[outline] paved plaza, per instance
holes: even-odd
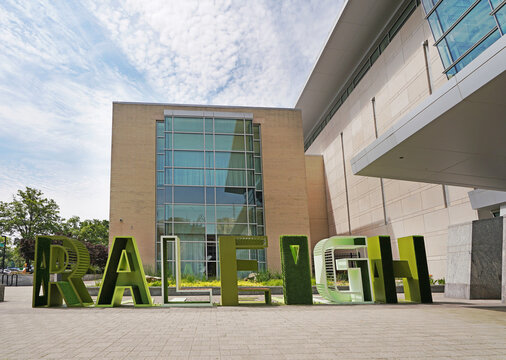
[[[113,308],[31,308],[31,287],[8,287],[5,293],[5,302],[0,303],[0,328],[1,332],[0,359],[183,359],[194,358],[217,359],[330,359],[334,358],[349,359],[359,358],[390,359],[428,358],[447,359],[506,359],[506,308],[497,301],[458,301],[445,299],[441,294],[434,294],[435,303],[431,305],[378,305],[250,306],[202,308],[136,308],[131,307]]]

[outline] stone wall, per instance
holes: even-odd
[[[505,219],[500,217],[490,219],[478,220],[449,227],[447,251],[447,268],[445,292],[445,296],[454,298],[475,299],[501,299],[501,286],[503,302],[506,291],[505,279],[506,267],[506,242]]]
[[[445,288],[445,296],[453,298],[457,298],[470,299],[471,258],[472,246],[472,222],[450,226],[448,231],[447,254],[447,270]]]

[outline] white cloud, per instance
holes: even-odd
[[[292,106],[324,42],[337,13],[341,2],[275,1],[202,1],[169,2],[161,0],[145,2],[127,0],[121,8],[116,1],[111,0],[92,5],[93,11],[135,67],[145,74],[149,82],[167,102],[182,103],[206,103],[236,105],[279,106]]]
[[[84,26],[76,26],[75,19],[66,9],[58,9],[46,4],[5,2],[0,5],[0,100],[0,200],[7,200],[19,189],[28,186],[39,188],[59,203],[64,216],[79,215],[83,217],[108,218],[111,111],[111,101],[117,97],[141,97],[142,91],[125,76],[103,62],[99,54],[95,54],[89,36],[83,36]]]
[[[5,0],[0,3],[0,200],[9,200],[12,194],[26,185],[41,189],[60,204],[64,216],[78,215],[84,218],[108,218],[111,121],[112,100],[292,107],[338,13],[341,1],[146,1],[128,0],[121,3],[111,0],[82,3],[33,1],[20,2]]]

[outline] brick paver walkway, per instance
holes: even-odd
[[[435,294],[436,303],[432,305],[358,305],[336,306],[321,305],[307,306],[252,306],[201,308],[196,309],[184,308],[95,308],[89,309],[71,308],[31,309],[31,287],[6,288],[6,302],[0,304],[0,359],[175,359],[179,358],[294,359],[413,358],[506,359],[506,308],[497,301],[456,302],[444,299],[441,294]]]

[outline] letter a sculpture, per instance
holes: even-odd
[[[136,307],[148,307],[153,305],[136,243],[134,237],[115,237],[110,252],[100,290],[97,299],[97,307],[107,307],[120,306],[125,289],[130,289],[133,300]]]

